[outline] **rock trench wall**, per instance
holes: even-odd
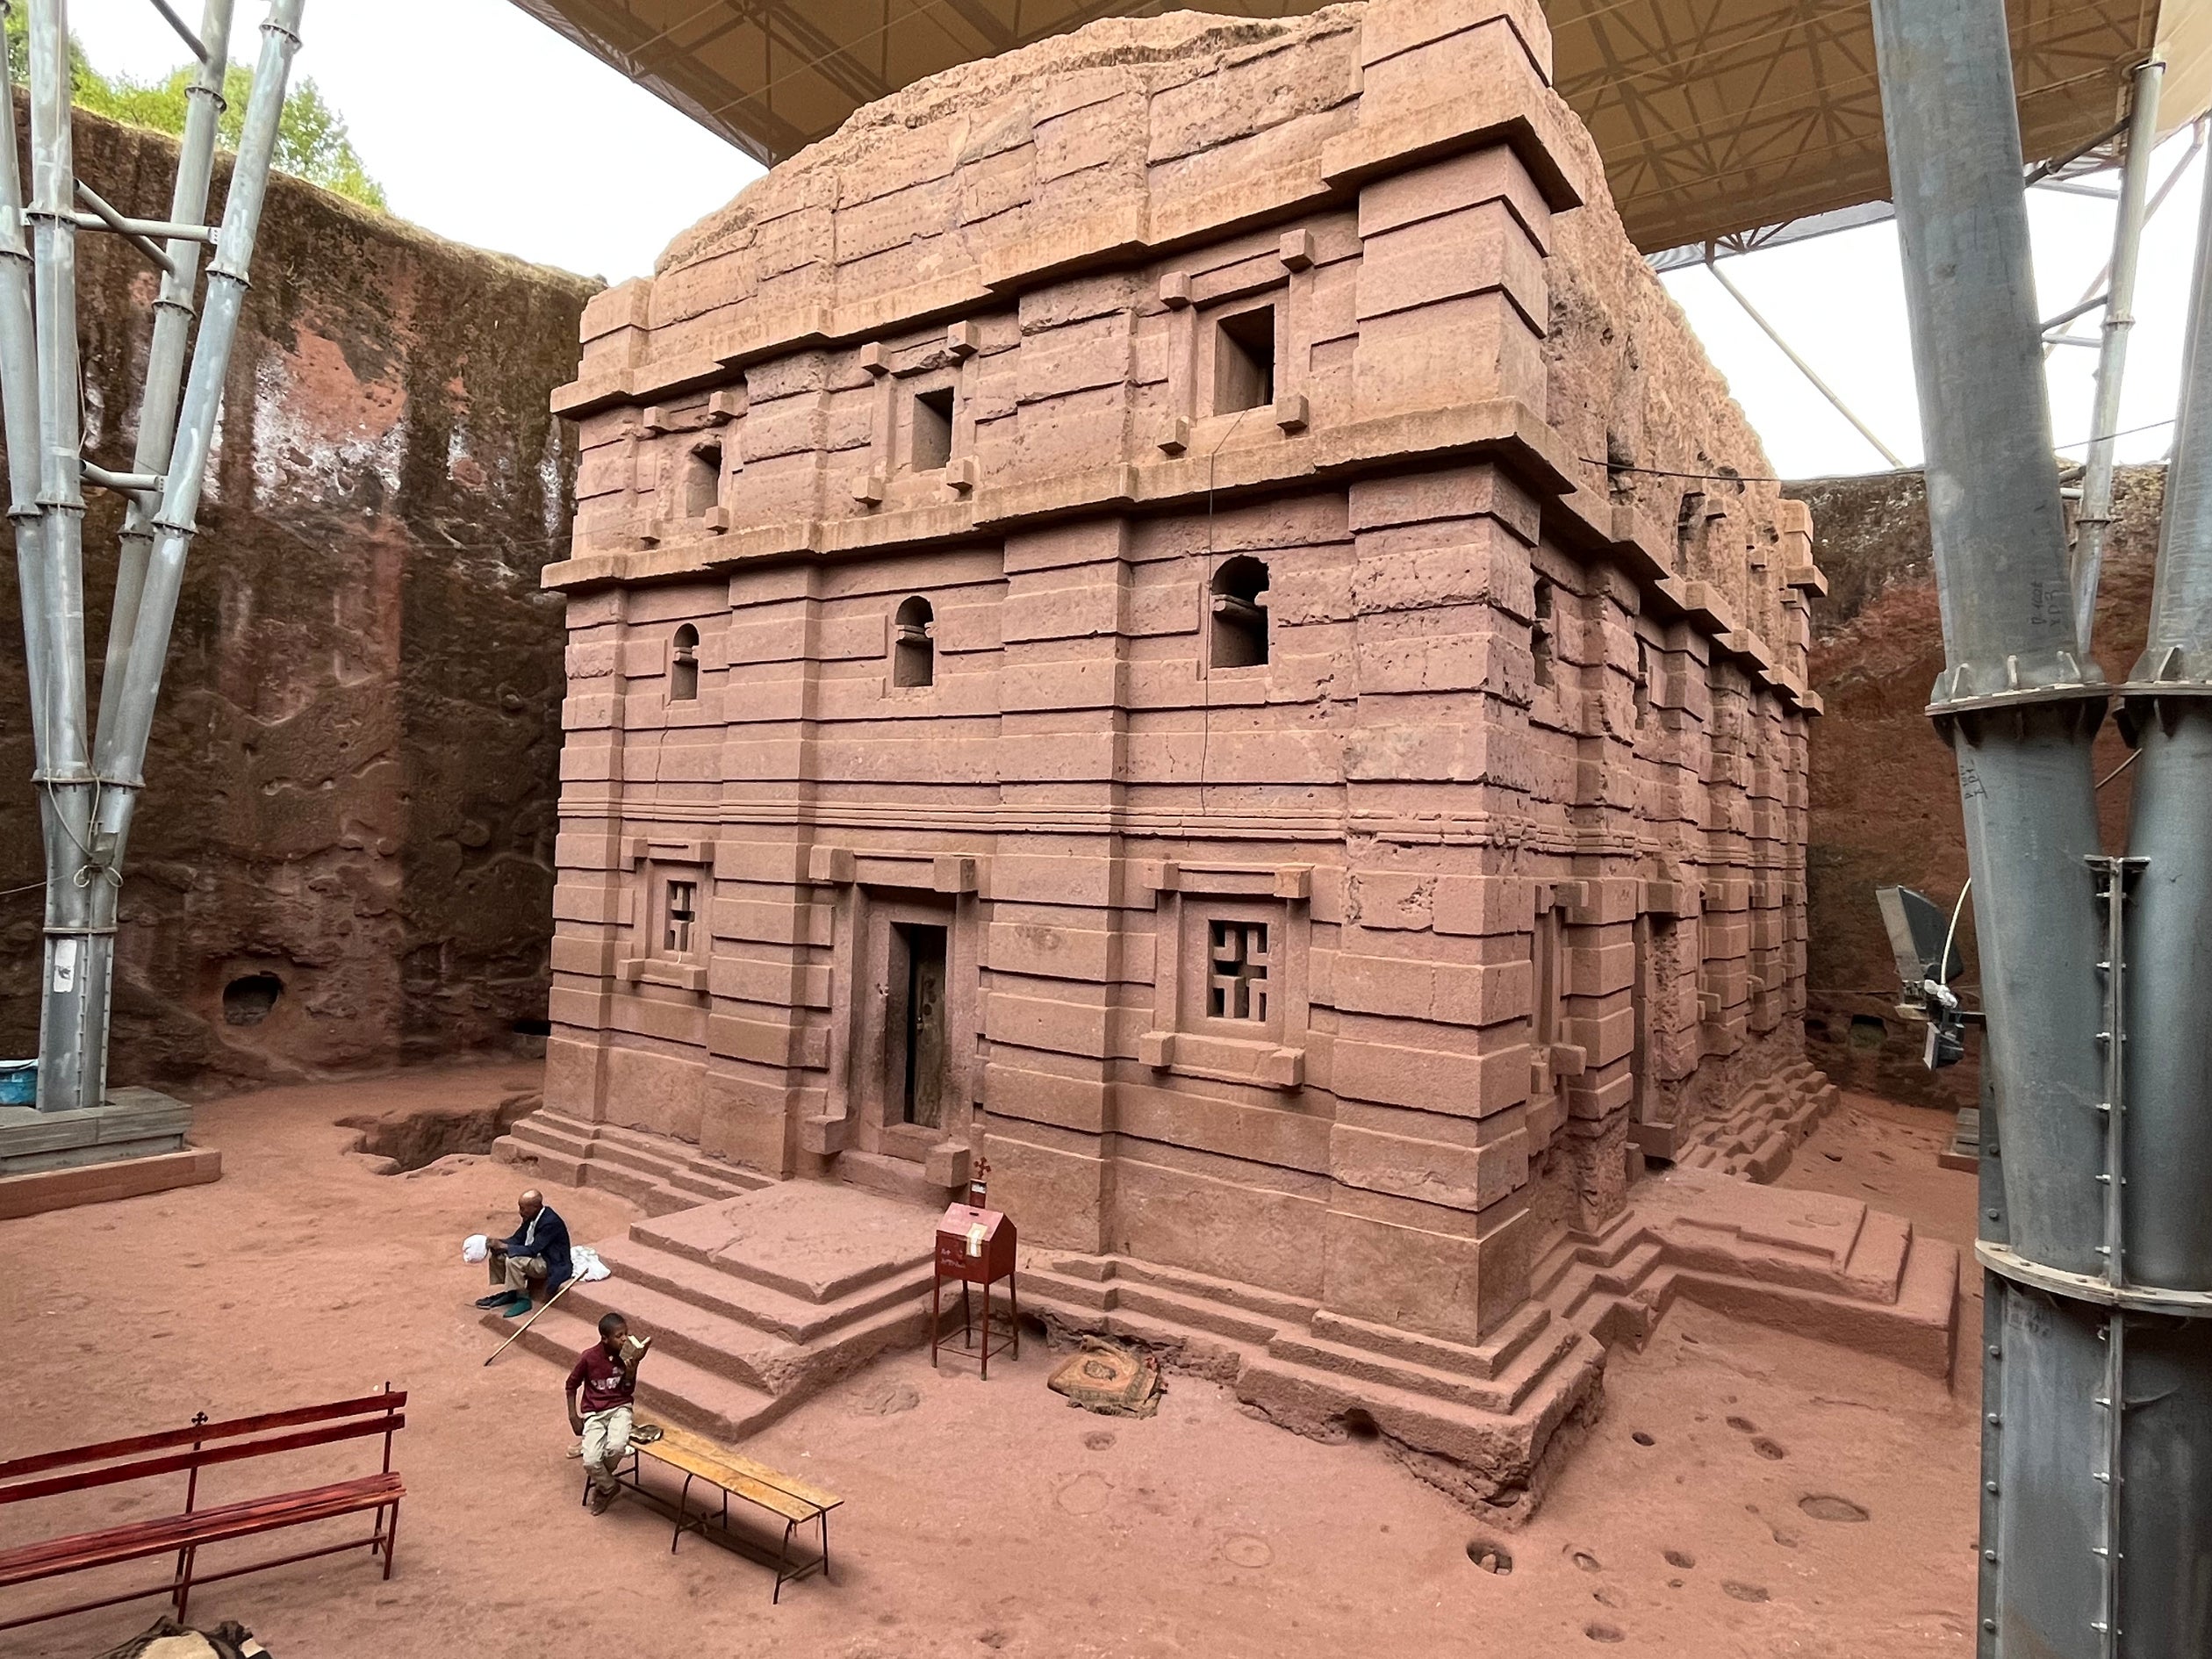
[[[190,1086],[381,1066],[516,1041],[544,1016],[562,686],[562,600],[539,591],[540,568],[566,554],[576,440],[548,411],[547,394],[573,370],[578,319],[595,283],[459,246],[283,177],[274,180],[147,766],[149,789],[126,859],[111,1069],[116,1082]],[[116,237],[82,237],[80,296],[90,455],[128,470],[154,284],[146,262]],[[18,593],[11,578],[0,594],[0,889],[25,889],[42,876]],[[165,137],[79,114],[75,134],[80,176],[126,210],[166,214],[176,149]],[[39,892],[0,896],[0,1054],[34,1051]],[[95,492],[86,529],[90,654],[103,653],[120,511],[115,498]]]
[[[1931,1075],[1919,1063],[1923,1028],[1896,1015],[1896,974],[1873,897],[1875,887],[1901,882],[1946,905],[1955,901],[1967,869],[1955,762],[1922,712],[1944,656],[1922,477],[1911,471],[1788,485],[1812,510],[1816,561],[1830,587],[1813,606],[1812,683],[1826,701],[1827,717],[1813,723],[1809,757],[1811,816],[1807,856],[1809,955],[1806,1025],[1808,1055],[1840,1084],[1948,1108],[1977,1103],[1979,1043],[1961,1065]],[[2122,468],[2101,592],[2094,650],[2110,680],[2122,680],[2142,649],[2165,490],[2163,467]],[[2124,844],[2130,779],[2122,775],[2099,795],[2105,845]],[[2108,722],[2098,741],[2098,777],[2107,777],[2130,752]],[[1967,988],[1979,977],[1971,925],[1962,923]]]

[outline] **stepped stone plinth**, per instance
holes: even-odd
[[[935,1212],[837,1183],[793,1181],[632,1224],[626,1235],[594,1246],[613,1271],[609,1279],[576,1286],[532,1326],[521,1346],[565,1364],[596,1339],[596,1322],[607,1311],[619,1311],[655,1339],[652,1354],[640,1373],[640,1403],[646,1413],[735,1439],[753,1432],[885,1352],[927,1341]],[[507,1328],[495,1314],[486,1325]]]

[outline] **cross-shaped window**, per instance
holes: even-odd
[[[695,915],[696,883],[672,880],[668,883],[665,912],[665,950],[671,956],[686,956],[691,952]]]
[[[1209,1017],[1263,1023],[1268,1019],[1268,926],[1264,923],[1216,921],[1210,923],[1210,973],[1207,1010]]]

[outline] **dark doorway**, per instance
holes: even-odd
[[[946,1019],[945,1002],[948,930],[943,926],[901,923],[894,927],[905,959],[903,994],[894,1009],[895,1034],[902,1051],[901,1122],[934,1129],[942,1124],[946,1069]]]
[[[1660,954],[1664,937],[1659,918],[1648,914],[1638,916],[1634,923],[1634,978],[1631,990],[1634,1026],[1632,1061],[1635,1123],[1658,1123],[1661,1101],[1656,1071],[1658,1042],[1655,1021],[1662,1002],[1659,975]]]

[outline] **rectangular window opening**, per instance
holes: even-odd
[[[939,470],[947,464],[951,455],[955,406],[955,391],[948,387],[916,394],[913,400],[911,420],[910,464],[916,470]]]
[[[1244,311],[1221,320],[1217,327],[1214,346],[1214,413],[1227,413],[1272,404],[1275,399],[1275,309],[1272,304]]]
[[[1209,923],[1210,973],[1207,999],[1208,1017],[1265,1023],[1269,1016],[1268,924],[1216,921]]]
[[[686,470],[684,511],[686,517],[698,518],[719,504],[723,454],[720,442],[703,442],[690,453]]]

